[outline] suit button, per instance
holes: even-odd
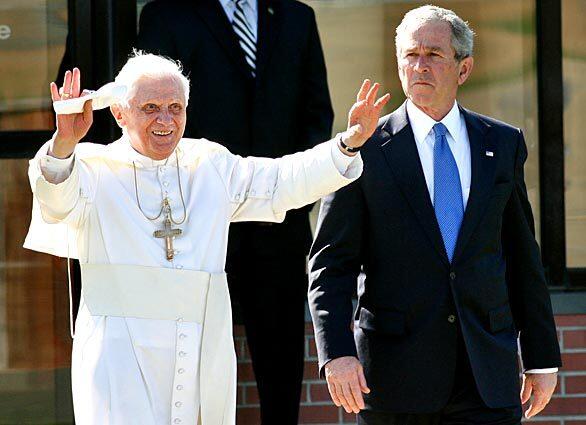
[[[456,276],[455,272],[450,272],[450,275],[449,276],[451,280],[453,280],[457,277]]]
[[[456,320],[456,316],[454,315],[449,315],[447,320],[448,320],[449,323],[454,323]]]

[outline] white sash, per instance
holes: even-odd
[[[85,302],[92,315],[98,315],[143,318],[148,319],[193,321],[201,324],[203,329],[202,336],[199,371],[200,381],[200,419],[202,425],[233,425],[235,421],[236,387],[236,359],[233,342],[231,308],[225,273],[212,274],[198,271],[127,265],[97,264],[81,264],[82,278],[82,290]]]

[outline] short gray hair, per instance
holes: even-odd
[[[399,56],[399,42],[401,38],[411,25],[415,25],[419,27],[424,24],[432,22],[444,22],[450,24],[452,35],[451,40],[455,53],[455,58],[459,61],[467,57],[473,56],[474,33],[466,21],[463,20],[451,10],[431,5],[426,5],[411,10],[405,14],[402,21],[396,29],[395,46]]]
[[[186,107],[188,102],[190,89],[189,84],[189,80],[183,73],[182,67],[180,63],[165,57],[147,53],[134,49],[129,59],[119,72],[115,79],[116,83],[125,85],[127,88],[126,96],[121,102],[124,106],[128,106],[133,87],[138,80],[144,77],[158,78],[165,77],[170,77],[176,80],[182,87],[185,99]]]

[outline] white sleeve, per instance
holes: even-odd
[[[64,159],[55,158],[47,154],[40,158],[40,166],[42,174],[47,181],[54,184],[58,184],[66,180],[72,172],[74,161],[74,155]]]
[[[66,159],[61,160],[47,155],[51,142],[47,142],[29,163],[29,178],[35,199],[38,203],[43,220],[47,223],[65,222],[77,228],[83,222],[94,186],[92,176],[86,166],[73,155]]]
[[[226,150],[219,151],[210,158],[224,183],[231,206],[231,221],[256,221],[279,222],[284,220],[286,211],[312,203],[357,179],[361,175],[363,164],[360,155],[349,157],[340,152],[335,138],[308,150],[276,159],[251,157],[244,158],[230,153]]]
[[[331,146],[332,153],[332,157],[334,164],[338,170],[342,175],[346,175],[350,166],[354,163],[354,159],[359,155],[349,156],[343,153],[338,146],[338,143],[332,143]],[[333,139],[338,141],[338,135]]]
[[[558,368],[556,367],[554,368],[535,369],[527,370],[523,373],[530,374],[543,374],[556,373],[558,372]]]

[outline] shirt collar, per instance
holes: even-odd
[[[439,123],[426,114],[411,102],[413,101],[407,99],[407,110],[408,118],[412,128],[416,142],[419,143],[423,143],[435,124]],[[457,138],[460,133],[461,125],[461,116],[457,101],[454,101],[454,105],[449,112],[440,122],[444,124],[453,139],[457,142]]]
[[[112,145],[116,159],[131,163],[135,162],[136,166],[145,168],[162,166],[164,165],[175,166],[175,151],[179,160],[179,164],[182,165],[183,151],[180,141],[172,154],[166,159],[160,160],[156,160],[143,155],[134,149],[131,144],[129,136],[123,133],[123,136],[115,142]]]
[[[256,12],[257,8],[257,0],[246,0],[246,4],[251,8],[253,12]],[[234,4],[234,0],[219,0],[222,6],[225,10],[233,4]]]

